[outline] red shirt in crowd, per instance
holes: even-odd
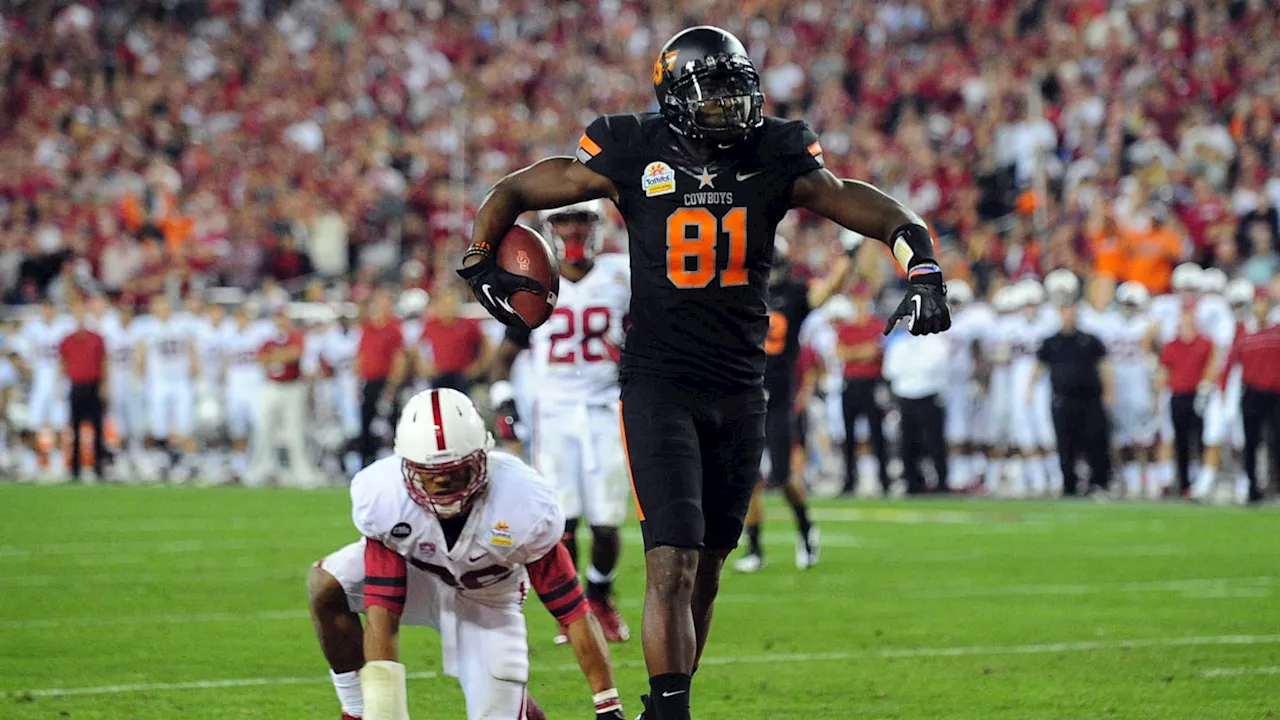
[[[880,344],[883,334],[884,320],[874,316],[869,316],[853,322],[840,325],[837,330],[838,346],[843,347],[861,344],[870,341]],[[845,379],[869,379],[881,377],[882,347],[873,359],[859,361],[851,360],[845,362],[844,375]]]
[[[285,332],[279,331],[265,342],[259,352],[263,356],[272,351],[287,348],[297,350],[298,356],[290,362],[266,362],[266,372],[269,379],[276,382],[292,382],[298,380],[301,374],[300,361],[304,343],[304,336],[302,332],[294,327]]]
[[[1198,334],[1189,342],[1180,336],[1165,344],[1160,353],[1160,361],[1168,373],[1168,384],[1171,394],[1180,395],[1195,393],[1204,375],[1213,353],[1213,343],[1202,335]]]
[[[1245,386],[1252,389],[1267,392],[1280,392],[1280,325],[1256,332],[1237,335],[1228,356],[1226,369],[1238,363],[1242,366],[1242,379]]]
[[[362,333],[356,355],[359,378],[366,381],[376,381],[385,380],[389,375],[393,358],[403,347],[403,339],[400,324],[392,319],[386,319],[380,323],[367,319],[362,325]]]
[[[484,335],[478,320],[467,318],[456,318],[451,321],[446,321],[440,318],[429,318],[424,325],[420,341],[431,349],[436,375],[462,373],[479,357],[484,346]]]
[[[67,376],[73,385],[78,385],[101,382],[103,378],[103,369],[106,356],[105,344],[102,337],[91,330],[82,328],[65,337],[60,344],[60,356]]]

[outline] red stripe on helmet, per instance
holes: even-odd
[[[440,398],[440,394],[438,390],[431,391],[431,399],[433,419],[435,430],[437,446],[437,450],[440,451],[447,449],[447,445],[444,432],[443,419]]]

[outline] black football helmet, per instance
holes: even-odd
[[[713,26],[698,26],[681,31],[664,45],[653,67],[653,82],[660,111],[672,131],[692,141],[724,146],[744,142],[764,124],[764,96],[760,89],[760,77],[741,42],[729,32]]]

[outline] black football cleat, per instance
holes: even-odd
[[[635,720],[658,720],[652,711],[650,699],[649,695],[646,694],[641,696],[641,700],[643,708],[641,714]]]

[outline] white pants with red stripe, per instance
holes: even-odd
[[[526,685],[528,677],[528,652],[525,619],[519,605],[496,607],[475,602],[457,592],[434,575],[409,565],[405,607],[400,624],[432,627],[440,632],[443,672],[458,679],[464,693],[468,720],[524,720],[526,708]],[[352,612],[363,613],[364,543],[362,539],[326,556],[319,565],[343,586]]]

